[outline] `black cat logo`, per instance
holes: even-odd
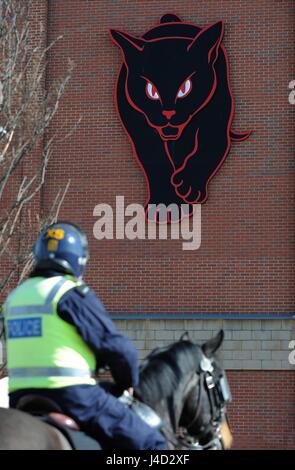
[[[176,15],[166,14],[161,19],[161,24],[156,26],[138,38],[127,33],[116,30],[110,30],[112,39],[121,49],[123,56],[123,63],[118,76],[116,87],[115,100],[120,119],[130,139],[136,158],[146,177],[148,192],[148,197],[145,207],[149,204],[189,204],[189,213],[193,213],[193,204],[206,202],[208,195],[208,184],[223,163],[230,150],[231,141],[241,141],[249,137],[250,132],[234,132],[231,128],[234,110],[233,98],[229,82],[229,68],[226,52],[222,43],[223,25],[221,21],[204,28],[188,23],[183,23]]]

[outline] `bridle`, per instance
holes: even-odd
[[[231,394],[225,371],[222,371],[216,379],[213,361],[203,354],[200,364],[198,389],[199,389],[197,405],[193,417],[189,423],[185,425],[185,430],[179,438],[179,443],[183,446],[192,450],[215,450],[224,449],[224,445],[223,438],[221,434],[221,423],[227,419],[226,412],[226,403],[231,401]],[[209,422],[205,426],[200,424],[200,432],[206,434],[206,429],[210,430],[213,435],[212,439],[204,444],[200,443],[193,433],[193,429],[200,419],[201,411],[202,399],[205,392],[207,393],[210,409],[210,413],[211,417]]]

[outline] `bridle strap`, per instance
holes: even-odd
[[[212,379],[212,376],[207,374],[205,375],[205,379],[208,396],[209,400],[211,417],[211,423],[213,423],[216,421],[215,410],[216,410],[215,403],[215,397],[214,395],[215,385]]]

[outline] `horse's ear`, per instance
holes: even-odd
[[[222,343],[224,338],[224,331],[220,330],[215,337],[209,340],[202,345],[202,349],[204,354],[209,358],[211,358],[217,350],[218,350]]]
[[[190,337],[188,331],[185,332],[180,336],[179,341],[189,341],[190,339]]]

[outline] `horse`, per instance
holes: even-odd
[[[222,344],[224,334],[222,330],[214,337],[201,345],[193,344],[187,332],[176,342],[168,346],[154,349],[143,361],[140,367],[140,379],[139,384],[134,393],[134,398],[129,397],[130,406],[141,416],[151,411],[151,415],[159,418],[157,424],[166,438],[170,450],[176,449],[199,450],[211,449],[215,450],[231,448],[232,438],[227,416],[226,405],[231,399],[230,391],[225,372],[219,363],[215,354]],[[0,449],[69,450],[74,447],[61,427],[56,428],[51,420],[45,422],[17,409],[8,409],[0,408]]]
[[[232,436],[229,426],[226,408],[226,404],[231,401],[231,395],[225,372],[214,355],[220,347],[224,338],[224,333],[221,329],[216,336],[200,346],[190,341],[187,331],[178,342],[163,348],[157,348],[150,353],[141,364],[140,383],[136,393],[142,401],[150,406],[163,420],[162,430],[171,448],[185,448],[193,450],[216,449],[226,449],[232,446]],[[184,429],[180,438],[175,438],[178,428]]]

